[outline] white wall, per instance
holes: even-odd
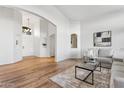
[[[86,50],[85,49],[94,47],[93,44],[93,34],[94,32],[107,31],[109,30],[112,31],[112,46],[110,46],[114,49],[124,48],[124,13],[122,12],[118,14],[114,14],[110,16],[108,16],[104,18],[103,17],[100,19],[95,21],[95,18],[93,22],[90,22],[86,24],[82,22],[81,27],[81,40],[82,50]]]
[[[81,48],[80,35],[80,22],[71,22],[70,25],[70,37],[69,35],[70,40],[69,45],[70,43],[70,58],[81,58]],[[77,34],[77,48],[71,48],[71,34]]]
[[[21,14],[13,9],[6,8],[4,7],[0,7],[0,13],[1,11],[0,16],[0,43],[1,41],[0,46],[0,65],[3,64],[7,64],[12,63],[18,61],[22,59],[21,53],[22,52],[17,50],[21,50],[21,33],[20,35],[21,31]],[[18,45],[16,45],[16,40],[18,40]]]
[[[50,36],[54,34],[56,34],[56,26],[51,23],[48,23],[48,36]]]
[[[40,19],[38,22],[34,24],[34,29],[33,27],[34,35],[34,55],[40,57],[40,34],[41,36],[40,29]]]
[[[56,61],[59,61],[69,58],[70,52],[69,53],[70,43],[70,39],[69,35],[70,37],[69,30],[69,20],[59,11],[53,6],[35,6],[31,5],[33,6],[29,5],[31,6],[12,6],[14,7],[23,9],[37,14],[45,18],[55,24],[57,28],[56,35],[57,36],[56,43],[57,41],[56,46],[57,49],[56,50]]]
[[[14,38],[13,36],[14,40],[13,38],[14,42],[14,62],[18,62],[18,61],[22,60],[22,16],[20,12],[16,10],[13,10],[14,14],[13,15],[13,27],[14,31],[13,29],[14,33]],[[16,39],[18,41],[18,45],[16,45]],[[6,12],[7,12],[7,11],[6,10]],[[8,23],[7,22],[7,24],[8,24]]]

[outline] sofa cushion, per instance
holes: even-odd
[[[113,59],[114,61],[123,62],[123,59],[118,58],[114,58],[113,56]]]
[[[119,60],[123,60],[124,58],[124,48],[120,48],[122,49],[115,49],[114,51],[113,58]]]
[[[111,74],[112,77],[119,77],[124,78],[124,72],[122,71],[113,71]]]
[[[112,71],[111,76],[110,88],[111,87],[124,87],[124,72],[114,71]]]
[[[113,81],[114,83],[114,87],[117,88],[124,88],[124,77],[115,77]]]
[[[116,65],[124,66],[124,62],[116,61],[114,61],[112,65],[115,66],[113,65],[118,66]]]
[[[124,75],[124,66],[122,65],[112,65],[112,67],[111,71],[123,72]]]

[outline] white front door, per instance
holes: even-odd
[[[33,36],[31,35],[23,35],[22,40],[22,44],[23,52],[23,56],[33,56],[34,55],[34,51],[32,50],[34,50],[33,45]]]

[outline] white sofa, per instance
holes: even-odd
[[[111,73],[110,86],[112,88],[124,88],[124,60],[123,62],[124,54],[124,50],[120,49],[122,50],[116,51],[115,50],[114,60],[112,64]]]
[[[116,61],[114,61],[112,65],[111,73],[110,86],[112,88],[122,88],[123,87],[124,89],[124,62]]]

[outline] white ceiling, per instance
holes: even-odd
[[[22,25],[23,25],[27,26],[28,24],[28,18],[29,20],[29,25],[33,25],[38,22],[40,21],[38,20],[45,20],[43,19],[42,18],[30,13],[24,11],[20,11],[22,14]]]
[[[58,8],[58,9],[67,17],[71,20],[76,21],[87,21],[92,20],[99,17],[104,17],[110,15],[108,16],[115,14],[115,13],[119,13],[121,10],[121,13],[124,9],[124,6],[118,5],[59,5],[54,7]]]

